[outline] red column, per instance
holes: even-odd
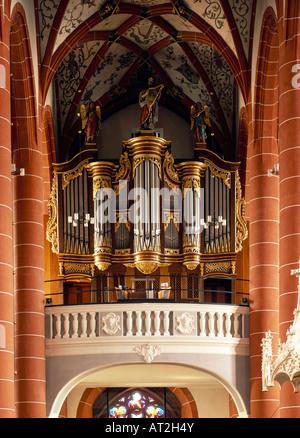
[[[300,0],[293,1],[286,1],[286,8],[280,20],[279,71],[279,101],[280,105],[279,124],[280,172],[280,337],[282,342],[286,342],[286,333],[293,321],[294,317],[293,312],[296,307],[298,294],[297,287],[297,279],[289,274],[292,269],[299,267],[300,251],[300,122],[300,85],[296,75],[300,70],[298,66],[300,62]],[[280,413],[282,418],[300,418],[300,394],[294,393],[291,383],[285,383],[281,391],[281,404]]]
[[[279,398],[279,389],[277,385],[266,392],[262,392],[262,349],[261,344],[266,332],[270,330],[274,338],[274,349],[278,339],[279,307],[278,299],[279,291],[279,185],[278,176],[269,176],[268,171],[273,169],[278,160],[277,128],[278,120],[278,46],[275,20],[272,11],[267,11],[263,25],[257,71],[257,77],[254,112],[255,116],[251,131],[252,139],[249,144],[249,158],[248,162],[249,170],[249,217],[250,221],[249,244],[250,278],[250,367],[251,407],[250,414],[252,418],[274,418],[278,416]]]
[[[24,167],[26,175],[16,177],[14,185],[14,218],[15,288],[15,310],[16,320],[15,343],[16,354],[15,358],[16,370],[16,403],[19,417],[34,418],[45,416],[45,337],[44,304],[44,239],[43,216],[43,192],[41,172],[42,168],[42,154],[38,149],[26,150],[16,150],[14,154],[17,165]]]
[[[43,160],[41,140],[38,136],[38,120],[42,120],[42,116],[37,117],[37,97],[35,91],[30,47],[24,11],[19,4],[14,8],[11,32],[11,70],[12,74],[11,83],[12,115],[13,128],[12,133],[12,139],[13,161],[18,169],[25,168],[25,176],[18,175],[14,178],[13,191],[14,231],[14,264],[15,274],[14,278],[15,306],[15,368],[16,372],[15,381],[16,412],[18,417],[25,418],[38,418],[46,416],[45,384],[45,328],[44,305],[44,238],[43,215]]]
[[[6,40],[5,42],[0,41],[0,100],[1,104],[0,109],[0,245],[1,249],[0,254],[0,418],[15,417],[14,394],[14,336],[13,313],[13,286],[12,231],[12,197],[11,174],[11,133],[10,110],[10,78],[9,47]]]
[[[251,406],[250,414],[252,418],[271,418],[279,406],[279,396],[277,388],[271,388],[266,392],[262,392],[262,379],[261,368],[262,356],[261,341],[267,331],[271,330],[273,336],[278,339],[278,283],[279,249],[278,245],[279,233],[279,205],[278,180],[274,177],[268,177],[267,173],[272,163],[272,153],[269,158],[267,151],[264,156],[260,155],[256,156],[253,149],[253,154],[250,158],[250,209],[249,257],[250,265],[250,340]]]

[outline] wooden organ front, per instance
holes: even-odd
[[[195,159],[175,164],[171,151],[171,143],[162,138],[151,135],[142,135],[123,142],[122,152],[118,163],[97,160],[97,148],[86,149],[67,163],[55,164],[49,208],[49,219],[46,238],[52,243],[52,250],[58,257],[60,279],[69,279],[80,276],[89,279],[98,277],[101,291],[111,280],[114,286],[125,285],[127,277],[153,277],[160,288],[158,275],[163,275],[174,289],[180,290],[180,275],[186,275],[188,279],[186,283],[195,284],[199,277],[219,277],[234,278],[236,273],[236,259],[248,234],[244,214],[244,203],[238,171],[239,163],[226,162],[212,152],[202,147],[195,147]]]

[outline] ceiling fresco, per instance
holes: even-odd
[[[54,81],[57,94],[59,126],[64,153],[69,149],[78,129],[78,112],[81,104],[93,101],[101,105],[103,120],[121,108],[137,101],[138,92],[146,85],[147,77],[153,76],[156,82],[165,84],[161,103],[188,120],[190,106],[199,101],[204,105],[209,105],[213,127],[221,147],[226,149],[232,140],[236,90],[238,86],[244,98],[249,91],[248,61],[251,55],[251,34],[253,27],[252,18],[255,13],[256,0],[126,0],[122,2],[118,0],[35,0],[39,30],[39,42],[42,80],[45,100],[50,84]]]

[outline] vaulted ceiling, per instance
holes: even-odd
[[[156,83],[161,83],[165,85],[161,103],[188,121],[190,105],[199,101],[210,106],[213,130],[223,151],[230,149],[234,131],[236,86],[240,89],[245,100],[249,90],[249,63],[251,59],[251,42],[256,0],[108,0],[35,0],[39,30],[39,42],[42,88],[45,100],[50,85],[53,80],[57,95],[58,110],[57,119],[61,142],[61,158],[69,150],[78,130],[78,114],[81,103],[88,104],[91,100],[101,105],[103,121],[122,108],[137,102],[139,91],[144,88],[150,75],[154,77]]]

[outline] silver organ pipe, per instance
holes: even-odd
[[[101,220],[100,224],[100,245],[103,245],[105,247],[112,247],[112,221],[113,223],[112,212],[115,207],[113,204],[114,199],[109,192],[109,190],[104,190],[104,195],[101,203],[99,207],[101,212],[100,216]]]
[[[184,191],[183,195],[184,199],[183,203],[184,219],[184,246],[200,247],[201,219],[201,206],[200,189],[195,189],[192,185]]]
[[[205,249],[206,253],[211,253],[230,252],[230,202],[231,190],[228,183],[223,178],[219,177],[209,168],[207,168],[205,176],[205,198],[204,221],[204,227]]]
[[[134,251],[160,251],[160,196],[159,198],[160,181],[158,169],[156,164],[152,162],[149,158],[145,158],[136,168],[134,178],[135,199],[134,210]]]

